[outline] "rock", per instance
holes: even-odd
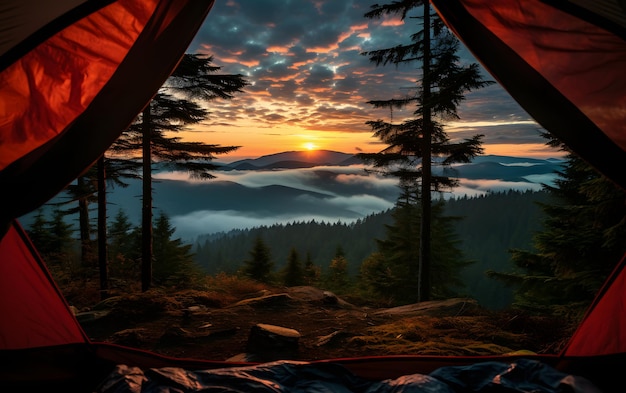
[[[248,306],[253,308],[268,307],[268,308],[275,307],[283,308],[291,305],[295,301],[292,297],[285,293],[279,293],[281,294],[276,294],[247,299],[240,301],[229,307]]]
[[[188,312],[192,314],[196,313],[200,313],[208,311],[206,310],[208,309],[204,306],[203,306],[193,305],[195,306],[191,306],[187,307]]]
[[[447,316],[472,315],[481,312],[481,308],[476,300],[464,298],[454,298],[445,300],[427,301],[390,308],[378,311],[373,314],[378,315],[390,315],[417,316],[421,315],[442,317]]]
[[[345,332],[339,331],[334,331],[334,332],[328,335],[320,337],[319,338],[316,344],[317,347],[329,345],[333,345],[339,343],[342,339],[346,337],[351,336],[351,334]]]
[[[323,294],[322,300],[323,304],[332,305],[337,305],[339,301],[337,297],[334,293],[328,291],[324,291]]]
[[[301,335],[297,330],[279,326],[264,324],[257,324],[251,328],[247,343],[246,349],[248,356],[257,359],[257,361],[270,361],[290,359],[296,359],[298,355],[298,342]]]
[[[110,310],[101,310],[97,311],[93,311],[79,312],[79,313],[75,315],[79,323],[83,324],[92,322],[100,319],[106,316],[110,313]]]
[[[146,336],[148,332],[147,329],[141,328],[135,328],[133,329],[127,329],[114,333],[111,339],[112,342],[123,345],[139,347],[143,345],[147,341]]]
[[[310,286],[299,286],[297,287],[292,287],[288,289],[289,293],[293,298],[315,304],[321,305],[322,307],[329,306],[334,306],[346,309],[356,309],[357,307],[342,299],[332,292],[314,287]]]

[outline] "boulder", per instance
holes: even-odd
[[[256,324],[251,328],[246,347],[248,358],[253,358],[259,361],[270,361],[290,359],[296,359],[298,356],[298,342],[301,335],[297,330],[280,326],[265,324]]]

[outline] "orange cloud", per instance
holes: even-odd
[[[330,45],[326,47],[317,47],[307,48],[306,51],[308,53],[312,53],[310,52],[317,53],[328,53],[339,48],[337,43]]]
[[[404,23],[405,22],[398,18],[387,18],[383,20],[381,24],[383,26],[400,26],[404,24]]]
[[[266,49],[268,51],[266,52],[283,53],[287,53],[289,52],[289,48],[285,46],[271,46]]]

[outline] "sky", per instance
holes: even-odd
[[[295,150],[325,149],[351,153],[380,151],[384,147],[365,122],[378,119],[395,122],[410,114],[411,110],[393,111],[372,108],[368,101],[401,98],[412,92],[419,75],[419,64],[377,66],[361,53],[409,42],[409,35],[421,29],[416,18],[385,17],[377,20],[363,17],[375,0],[217,0],[187,52],[210,55],[223,74],[241,74],[250,85],[230,100],[211,101],[208,106],[211,115],[204,123],[180,135],[186,139],[224,146],[241,146],[235,152],[217,157],[225,161]],[[484,153],[530,157],[559,157],[561,153],[547,147],[539,132],[544,131],[497,83],[489,87],[468,94],[459,109],[460,121],[447,122],[447,132],[452,139],[484,134]],[[463,46],[459,54],[464,64],[478,62]],[[485,80],[494,80],[484,69]]]

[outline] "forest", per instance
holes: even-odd
[[[461,218],[455,221],[455,231],[460,242],[460,248],[473,263],[462,270],[461,277],[466,286],[458,289],[459,293],[476,299],[486,308],[497,309],[509,306],[512,299],[512,291],[500,282],[489,278],[485,274],[486,270],[507,271],[512,269],[511,259],[508,250],[512,248],[531,248],[533,234],[540,229],[543,214],[537,202],[546,202],[549,197],[546,191],[511,191],[492,193],[477,197],[466,197],[451,199],[444,202],[444,215]],[[362,261],[376,250],[376,239],[384,239],[386,226],[392,223],[391,210],[368,216],[353,223],[297,222],[285,225],[279,224],[200,236],[193,249],[196,263],[208,274],[214,275],[220,272],[236,273],[247,259],[256,239],[260,236],[270,251],[274,266],[278,271],[286,266],[291,249],[295,249],[300,256],[309,259],[325,273],[339,248],[343,251],[351,278],[356,281]]]

